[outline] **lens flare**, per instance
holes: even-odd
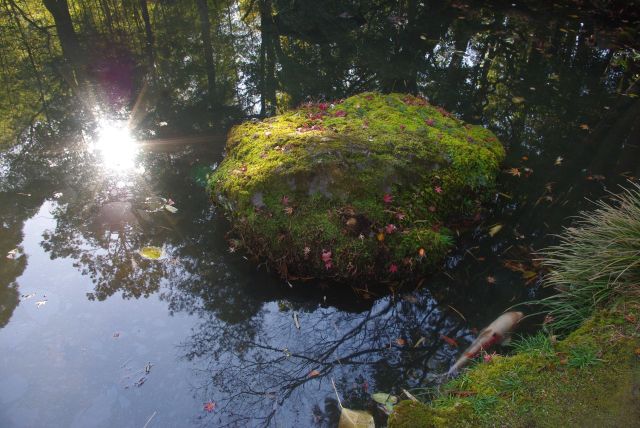
[[[105,120],[100,122],[97,137],[92,145],[92,149],[100,154],[104,168],[118,172],[126,172],[135,168],[139,147],[135,139],[133,138],[125,121],[109,121]]]

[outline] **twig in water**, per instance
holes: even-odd
[[[450,305],[447,306],[454,311],[465,321],[467,321],[465,317],[462,314],[462,313]]]
[[[143,427],[143,428],[147,428],[147,427],[151,421],[155,416],[157,413],[157,411],[154,411],[152,415],[149,418]]]
[[[293,315],[294,322],[297,329],[300,329],[301,327],[298,318],[297,312],[294,312]]]
[[[336,395],[337,400],[340,408],[342,409],[344,408],[341,402],[336,386],[333,378],[331,378],[331,382]]]

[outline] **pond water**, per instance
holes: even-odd
[[[41,80],[47,103],[33,124],[20,132],[17,143],[0,158],[0,378],[0,426],[336,426],[339,414],[332,378],[345,407],[375,410],[369,394],[378,391],[400,394],[403,388],[419,394],[436,381],[461,351],[442,338],[453,338],[463,347],[479,330],[508,307],[544,294],[533,252],[549,244],[577,212],[640,173],[640,101],[637,96],[637,54],[617,30],[568,9],[532,10],[523,7],[493,8],[455,3],[439,7],[389,2],[355,8],[333,4],[259,1],[260,11],[247,15],[235,1],[207,11],[213,32],[206,37],[194,23],[204,10],[150,1],[152,37],[119,13],[107,26],[104,16],[73,11],[83,56],[40,52],[39,74],[25,72],[25,82]],[[399,292],[372,283],[367,289],[316,281],[287,283],[238,252],[231,252],[224,238],[230,227],[212,206],[204,184],[207,174],[222,158],[226,131],[231,123],[274,110],[279,101],[333,100],[366,90],[418,92],[470,122],[488,125],[504,142],[508,153],[495,197],[485,206],[480,223],[460,228],[459,244],[436,273]],[[145,245],[163,248],[159,260],[144,259],[139,252]],[[212,64],[207,63],[207,37],[215,56]],[[270,14],[269,25],[258,25],[265,13]],[[27,15],[38,10],[26,2]]]

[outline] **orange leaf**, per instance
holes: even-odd
[[[311,371],[308,375],[308,377],[312,378],[316,377],[320,375],[320,373],[319,371],[314,369],[314,370]]]
[[[521,177],[521,173],[519,169],[514,167],[507,170],[508,171],[505,171],[513,176]]]
[[[405,346],[406,342],[403,338],[398,338],[397,340],[396,338],[396,343],[400,346]]]
[[[207,401],[209,402],[204,403],[203,407],[205,411],[209,412],[209,413],[214,411],[216,407],[216,403],[211,401]]]

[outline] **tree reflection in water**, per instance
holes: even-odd
[[[450,363],[453,351],[439,336],[470,337],[469,325],[480,326],[508,306],[537,292],[503,264],[517,252],[542,247],[584,204],[585,195],[595,200],[630,176],[640,176],[638,116],[640,112],[637,59],[624,30],[613,30],[572,11],[534,12],[526,8],[425,2],[293,2],[281,0],[231,1],[196,1],[187,7],[179,2],[100,2],[103,12],[95,15],[87,2],[76,4],[69,23],[61,2],[4,2],[1,13],[10,18],[0,26],[3,83],[7,86],[0,96],[1,143],[19,141],[0,160],[0,257],[21,244],[23,224],[48,200],[54,207],[55,227],[43,236],[42,246],[53,259],[69,258],[92,282],[87,297],[100,301],[115,295],[135,299],[158,293],[171,314],[185,312],[200,320],[179,351],[198,370],[195,387],[198,397],[216,400],[226,413],[219,422],[231,425],[299,421],[328,425],[337,415],[329,379],[335,379],[346,404],[358,409],[369,406],[368,392],[427,384]],[[505,168],[530,169],[529,178],[502,175],[497,199],[485,207],[486,221],[474,230],[462,231],[458,249],[445,261],[443,287],[450,300],[462,295],[467,324],[439,308],[430,292],[422,289],[407,297],[382,296],[374,302],[356,302],[353,295],[296,283],[293,290],[228,251],[223,237],[228,225],[216,216],[202,187],[203,175],[220,157],[227,124],[307,101],[337,99],[365,90],[418,92],[470,122],[491,126],[509,148]],[[100,122],[98,111],[112,119],[127,119],[143,147],[144,174],[109,175],[102,172],[85,146]],[[18,278],[28,266],[24,257],[0,265],[0,328],[6,325],[19,302]],[[144,199],[160,196],[175,200],[178,213],[146,211]],[[163,246],[166,256],[163,261],[142,260],[137,251],[145,245]],[[500,235],[488,237],[486,227],[499,222],[505,226]],[[299,315],[300,331],[294,325],[293,312]],[[498,280],[488,287],[487,275]]]
[[[354,312],[318,305],[299,306],[287,301],[265,303],[255,315],[235,323],[227,322],[206,311],[201,311],[202,322],[182,346],[184,357],[199,367],[197,377],[203,383],[195,386],[198,396],[216,398],[221,409],[229,412],[227,424],[275,425],[296,419],[301,421],[336,422],[337,414],[330,379],[335,380],[347,406],[363,408],[371,405],[368,394],[380,390],[400,394],[402,388],[411,388],[433,383],[448,366],[455,351],[441,340],[441,335],[457,338],[469,338],[472,334],[456,315],[452,316],[440,308],[429,292],[423,290],[400,298],[387,297],[376,301],[368,310]],[[313,409],[313,414],[299,414],[301,407]],[[318,396],[326,399],[325,409],[321,411]],[[300,329],[295,326],[294,312],[299,319]]]

